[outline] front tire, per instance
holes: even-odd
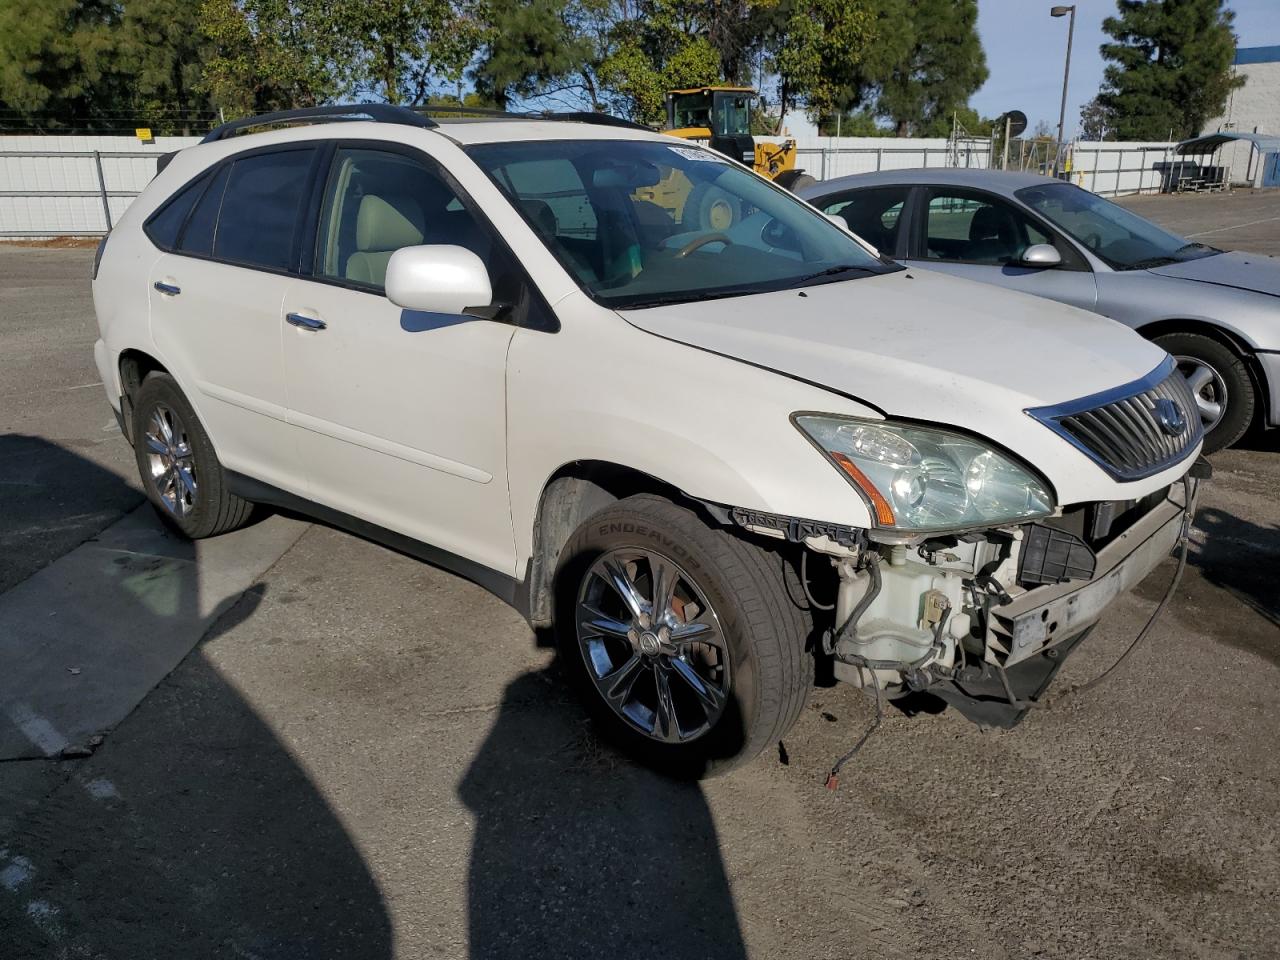
[[[1256,406],[1256,391],[1244,358],[1216,339],[1199,334],[1187,333],[1174,333],[1155,338],[1155,343],[1174,356],[1180,370],[1187,379],[1196,398],[1199,413],[1205,430],[1203,453],[1212,453],[1233,445],[1245,434],[1253,419]]]
[[[217,458],[210,440],[191,405],[173,378],[166,373],[153,372],[147,376],[133,397],[132,431],[136,460],[144,491],[164,522],[190,539],[203,539],[236,529],[249,521],[254,504],[230,493],[225,473]]]
[[[557,574],[557,633],[566,670],[604,734],[640,761],[677,777],[701,777],[723,773],[745,762],[785,734],[802,710],[812,683],[812,664],[805,649],[809,621],[788,594],[784,558],[703,523],[692,510],[648,494],[630,497],[602,510],[581,526],[563,550]]]

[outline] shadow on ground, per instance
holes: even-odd
[[[698,784],[668,780],[633,765],[597,742],[574,705],[548,711],[546,701],[560,693],[561,683],[546,671],[524,674],[508,686],[496,721],[459,786],[459,796],[477,818],[467,884],[471,958],[681,958],[743,959],[746,955],[711,813]]]
[[[351,957],[372,960],[393,955],[389,915],[381,891],[338,816],[269,726],[196,648],[87,759],[39,758],[0,764],[0,896],[0,939],[5,957],[245,957],[269,960]],[[135,556],[123,542],[96,567],[75,566],[73,575],[97,580],[85,594],[116,590],[114,609],[133,629],[121,655],[127,662],[134,648],[162,642],[168,632],[191,627],[222,595],[205,580],[199,560],[204,545],[169,539],[161,556]],[[19,437],[0,446],[6,476],[77,476],[110,503],[126,498],[123,480],[40,438]],[[23,714],[12,699],[3,704],[6,721],[44,751],[56,740],[58,711],[73,715],[65,699],[44,699]],[[261,582],[235,601],[205,636],[201,647],[254,615],[269,588]],[[55,685],[70,672],[60,653],[55,661],[34,630],[21,656],[42,663]],[[31,496],[28,490],[0,488],[0,517],[12,518],[11,498]],[[76,639],[86,652],[103,637],[80,625]],[[22,522],[56,518],[56,511],[37,505]],[[6,539],[15,533],[11,518],[1,530]],[[74,611],[62,611],[70,627]]]
[[[1197,512],[1196,526],[1204,531],[1204,541],[1191,556],[1190,562],[1201,570],[1205,581],[1227,590],[1249,608],[1274,624],[1280,627],[1280,591],[1277,587],[1276,573],[1280,568],[1280,526],[1256,524],[1217,507],[1206,507]],[[1267,650],[1254,650],[1280,665],[1280,646],[1273,646]]]

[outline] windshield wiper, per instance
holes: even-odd
[[[874,275],[878,272],[865,266],[847,264],[833,267],[808,275],[801,277],[790,283],[783,289],[792,289],[806,285],[826,277],[834,276],[849,272]]]
[[[1123,267],[1124,270],[1142,270],[1175,263],[1179,262],[1176,257],[1164,255],[1147,258],[1128,264]]]

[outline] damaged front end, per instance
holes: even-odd
[[[1203,460],[1183,480],[1136,501],[1081,504],[1033,521],[958,534],[877,540],[877,532],[734,509],[733,522],[756,533],[800,544],[805,554],[801,566],[802,587],[820,624],[836,678],[892,699],[923,691],[938,697],[981,726],[1012,727],[1042,698],[1062,663],[1119,594],[1132,588],[1187,539],[1198,481],[1209,473]]]

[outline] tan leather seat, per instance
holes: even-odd
[[[356,252],[349,257],[345,269],[346,279],[380,287],[384,285],[387,267],[392,253],[403,247],[422,244],[425,234],[425,224],[422,208],[414,198],[404,195],[379,196],[370,194],[360,200],[356,221]]]

